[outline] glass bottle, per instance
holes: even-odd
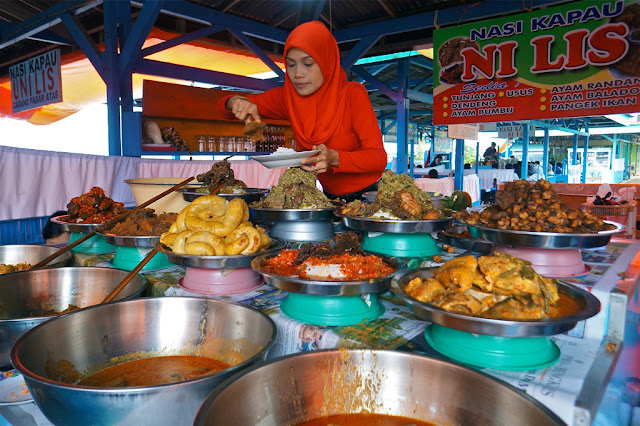
[[[208,135],[207,138],[207,151],[209,152],[213,152],[217,151],[216,137],[213,135]]]
[[[196,137],[198,149],[201,152],[206,152],[208,147],[207,148],[206,137],[205,135],[199,135]]]

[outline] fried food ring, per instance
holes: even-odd
[[[161,235],[160,239],[160,243],[161,243],[168,247],[172,247],[178,234],[177,232],[171,232],[171,230],[168,232],[166,232]]]
[[[214,225],[222,221],[225,215],[226,207],[226,200],[222,197],[215,195],[208,195],[199,197],[188,206],[184,221],[186,228],[195,231],[204,231],[213,232]]]
[[[249,211],[245,201],[239,198],[233,199],[227,205],[223,215],[219,215],[222,210],[220,208],[221,203],[218,199],[225,200],[221,197],[210,195],[196,199],[196,201],[202,198],[208,198],[211,202],[203,202],[191,207],[190,211],[187,213],[185,221],[187,228],[197,231],[207,231],[221,237],[225,237],[238,227],[244,220],[248,219]],[[211,210],[212,207],[207,208],[208,204],[218,203],[216,210]],[[204,208],[200,207],[202,204]]]
[[[168,231],[168,233],[171,233],[176,234],[181,231],[178,231],[177,222],[174,222],[170,227]]]
[[[269,248],[271,244],[271,240],[269,236],[266,233],[265,229],[261,227],[256,227],[260,234],[261,240],[260,249],[264,249]]]
[[[207,243],[199,241],[195,241],[197,242],[185,243],[185,254],[189,255],[202,256],[214,256],[216,255],[215,251],[213,247]]]
[[[186,254],[185,249],[186,239],[194,233],[194,231],[189,230],[185,230],[177,234],[171,247],[173,252],[177,254]]]
[[[186,254],[192,255],[223,256],[225,253],[225,245],[223,239],[209,232],[203,231],[197,231],[186,238],[185,245],[185,250]],[[205,251],[210,252],[204,248],[202,244],[209,246],[212,254],[204,254]]]
[[[228,255],[232,253],[239,254],[249,254],[256,253],[261,247],[262,238],[259,231],[252,227],[244,226],[246,227],[237,228],[225,238],[225,251]]]
[[[170,232],[178,233],[183,231],[187,229],[185,222],[186,215],[189,210],[190,205],[181,210],[176,219],[175,225],[175,230],[172,231],[173,225],[173,223],[170,229]]]

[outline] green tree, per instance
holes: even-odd
[[[470,144],[466,143],[465,142],[464,153],[464,163],[474,164],[476,160],[476,145],[470,146]]]

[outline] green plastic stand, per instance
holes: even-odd
[[[114,250],[116,246],[107,243],[102,235],[98,235],[96,234],[91,237],[77,246],[71,249],[71,251],[79,253],[108,253]],[[81,238],[87,234],[74,232],[70,234],[69,243],[70,244]]]
[[[369,298],[369,304],[360,296],[323,296],[289,293],[280,306],[282,312],[291,318],[307,324],[330,326],[346,326],[374,320],[381,316],[385,310],[384,306],[380,303],[376,294],[364,295]]]
[[[399,257],[427,257],[439,254],[442,251],[432,236],[427,233],[388,233],[374,234],[368,233],[364,235],[362,246],[363,250],[390,256]]]
[[[424,334],[427,341],[432,348],[442,354],[454,360],[475,366],[495,369],[516,371],[545,368],[557,362],[560,357],[560,351],[557,345],[548,337],[500,337],[469,333],[434,324],[430,324],[426,329]]]
[[[109,262],[116,268],[130,271],[136,267],[153,248],[133,247],[128,247],[118,246],[116,249],[114,258]],[[160,269],[175,266],[168,259],[165,253],[156,253],[142,269],[143,270]]]

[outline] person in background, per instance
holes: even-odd
[[[442,164],[442,155],[439,154],[435,156],[433,161],[430,163],[429,167],[434,167]]]
[[[432,179],[439,179],[439,175],[438,171],[434,169],[430,169],[428,173],[428,177]]]
[[[469,163],[464,163],[464,164],[463,168],[465,169],[469,169],[470,171],[471,167],[471,164]]]
[[[50,245],[63,246],[67,245],[70,237],[70,233],[62,230],[62,226],[58,224],[51,221],[52,218],[59,216],[68,214],[68,211],[57,211],[49,217],[42,230],[42,236],[45,242],[45,244]]]
[[[497,153],[496,144],[495,142],[491,142],[491,146],[486,149],[483,155],[485,161],[496,161],[497,159]]]
[[[508,164],[514,165],[518,162],[517,158],[513,155],[511,155],[509,159]],[[511,168],[513,168],[512,166]]]
[[[347,81],[346,73],[340,64],[340,53],[336,40],[324,24],[318,21],[302,23],[290,33],[285,43],[284,54],[286,69],[284,85],[259,94],[242,96],[238,95],[222,98],[215,107],[222,117],[234,117],[247,123],[261,121],[261,117],[288,120],[291,124],[298,150],[320,150],[319,154],[301,160],[302,169],[316,174],[327,196],[332,199],[339,198],[345,201],[361,200],[363,192],[377,190],[377,183],[386,167],[387,158],[378,121],[369,98],[366,88],[360,83]]]

